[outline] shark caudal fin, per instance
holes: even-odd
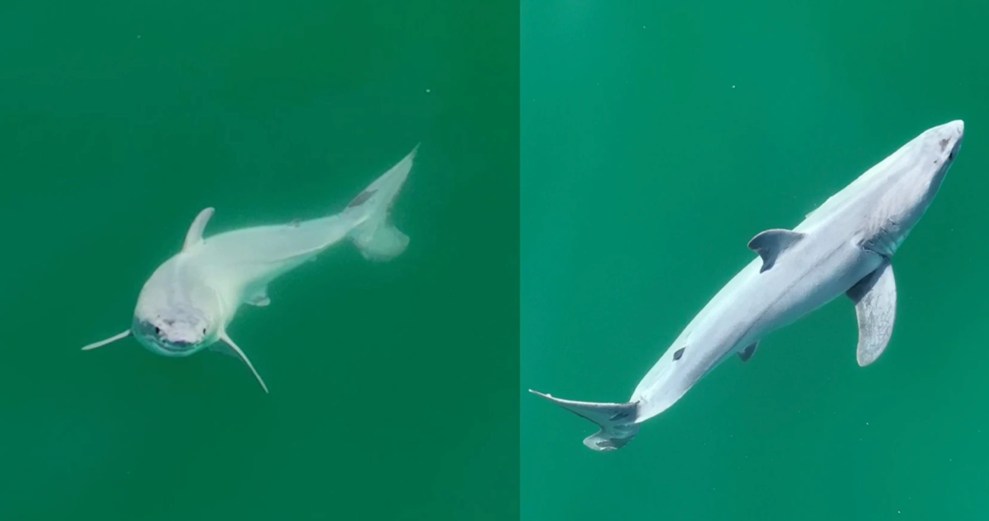
[[[639,426],[636,422],[638,403],[600,403],[575,401],[561,399],[530,389],[530,392],[546,399],[566,409],[595,423],[601,427],[598,432],[586,438],[583,443],[589,448],[596,451],[612,451],[622,448],[638,433]]]
[[[364,257],[370,260],[388,260],[402,253],[408,245],[409,238],[390,222],[390,209],[396,197],[408,176],[418,149],[417,146],[403,159],[375,181],[350,202],[347,208],[347,212],[367,212],[367,218],[350,232],[349,237],[359,249]]]

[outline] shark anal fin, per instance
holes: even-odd
[[[187,250],[201,243],[203,239],[203,233],[214,212],[214,208],[205,208],[196,217],[187,232],[183,247],[183,251]]]
[[[220,336],[220,340],[228,346],[248,367],[254,375],[261,386],[265,393],[269,393],[268,389],[264,381],[244,352],[239,348],[227,334],[224,331]]]
[[[763,265],[760,269],[760,273],[769,270],[775,263],[779,255],[789,247],[796,243],[803,237],[802,233],[781,229],[769,229],[758,234],[749,241],[748,247],[760,255],[763,261]]]
[[[863,367],[872,363],[883,353],[892,335],[896,311],[896,286],[892,266],[886,261],[882,266],[867,276],[850,289],[846,294],[856,303],[856,313],[859,330],[859,337],[856,356],[858,364]]]
[[[758,345],[758,341],[749,345],[742,350],[738,352],[739,357],[743,362],[747,362],[754,354]]]
[[[105,346],[117,341],[125,338],[131,334],[131,332],[128,328],[128,330],[124,331],[106,339],[86,345],[80,349],[86,351]]]
[[[638,403],[634,402],[624,403],[606,403],[584,402],[560,399],[547,394],[530,389],[531,393],[546,399],[568,410],[593,422],[600,426],[600,431],[584,439],[584,445],[595,451],[614,451],[626,445],[637,433],[640,426],[635,422],[638,410]]]

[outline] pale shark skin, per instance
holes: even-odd
[[[98,348],[133,334],[140,343],[154,353],[174,357],[189,356],[220,342],[244,361],[267,393],[267,386],[248,358],[226,332],[242,303],[266,307],[270,302],[267,293],[268,283],[308,261],[343,239],[349,238],[368,260],[387,260],[402,253],[408,244],[409,238],[390,223],[390,208],[410,172],[418,147],[413,151],[354,198],[344,211],[332,216],[282,225],[254,227],[235,230],[204,238],[203,232],[213,213],[212,207],[202,210],[188,230],[183,249],[165,262],[153,273],[140,292],[130,329],[105,340],[84,346],[83,351]]]
[[[667,410],[712,369],[735,352],[747,361],[761,338],[846,293],[854,300],[859,324],[858,364],[864,366],[873,362],[884,350],[890,337],[895,316],[896,289],[890,260],[932,201],[962,142],[964,123],[959,120],[934,127],[917,136],[825,202],[793,230],[769,230],[754,237],[748,246],[760,254],[724,286],[687,326],[640,382],[627,403],[600,403],[565,400],[531,391],[599,424],[601,430],[583,441],[586,446],[599,452],[619,449],[637,434],[641,423]]]

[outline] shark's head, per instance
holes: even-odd
[[[964,123],[960,119],[927,130],[906,144],[894,156],[896,160],[889,170],[893,183],[890,187],[901,203],[898,213],[903,226],[910,227],[916,223],[937,192],[948,170],[955,160],[963,139],[964,131]]]
[[[152,352],[162,355],[176,357],[190,356],[217,341],[218,335],[217,328],[205,314],[193,308],[180,306],[160,310],[146,315],[136,314],[133,321],[132,330],[138,341]]]
[[[956,158],[964,135],[964,124],[960,119],[927,130],[907,143],[863,176],[870,187],[868,192],[875,195],[870,200],[868,211],[871,215],[874,236],[871,240],[875,248],[885,254],[892,254],[923,215],[935,196],[948,170]]]
[[[956,120],[951,122],[929,129],[912,141],[916,145],[919,162],[925,160],[929,163],[929,168],[915,168],[914,173],[916,183],[922,186],[926,183],[929,192],[936,192],[947,171],[954,161],[962,143],[964,134],[964,121]]]

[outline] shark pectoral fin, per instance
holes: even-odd
[[[742,350],[737,353],[743,362],[747,362],[754,354],[758,346],[758,342],[756,342],[751,344]]]
[[[860,281],[846,293],[856,303],[856,313],[859,329],[859,337],[856,356],[858,364],[864,367],[875,361],[884,351],[892,335],[896,311],[896,286],[892,266],[888,261],[882,266]]]
[[[760,273],[772,268],[780,254],[789,247],[796,243],[803,237],[802,233],[781,229],[769,229],[758,234],[749,241],[748,247],[760,255],[763,261],[763,265],[760,270]]]
[[[244,353],[225,332],[220,334],[220,340],[226,344],[250,369],[263,389],[265,393],[270,393],[264,381],[249,359]]]
[[[635,402],[625,403],[606,403],[584,402],[561,399],[530,389],[531,393],[544,398],[562,407],[599,425],[601,430],[583,440],[584,445],[595,451],[611,451],[619,449],[628,443],[638,433],[639,425],[635,422],[639,404]]]
[[[183,252],[201,243],[203,239],[203,233],[207,224],[214,213],[214,208],[210,207],[202,210],[194,220],[186,234],[183,247]]]
[[[102,347],[127,337],[130,335],[131,331],[129,329],[125,331],[106,339],[87,345],[81,348],[81,350],[86,351],[91,350]]]

